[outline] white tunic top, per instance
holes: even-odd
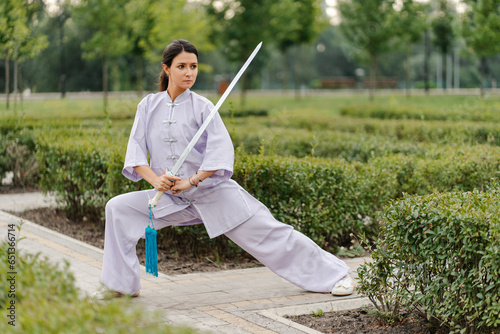
[[[203,223],[210,237],[215,237],[228,231],[250,218],[262,204],[254,198],[230,178],[233,174],[234,150],[231,139],[219,114],[217,113],[179,170],[177,176],[185,179],[199,171],[218,171],[198,185],[176,195],[166,192],[152,211],[156,219],[181,210],[192,204],[202,219],[190,222],[190,224]],[[134,182],[142,178],[132,167],[143,165],[149,165],[157,175],[172,169],[176,161],[214,107],[209,100],[187,89],[173,102],[166,91],[148,95],[139,104],[128,144],[124,167],[122,171],[123,175]],[[148,162],[148,151],[150,158]]]

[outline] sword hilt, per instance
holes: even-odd
[[[157,205],[159,200],[164,193],[163,191],[158,191],[152,199],[150,199],[148,203],[151,207],[151,208],[155,208]]]
[[[148,204],[152,207],[150,208],[155,208],[157,205],[159,200],[164,193],[164,191],[157,191],[157,192],[153,198],[149,200]],[[167,169],[165,172],[166,175],[174,175]]]

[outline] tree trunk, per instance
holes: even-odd
[[[369,99],[371,101],[373,101],[376,87],[376,79],[377,63],[377,59],[375,55],[371,55],[370,60],[370,80]]]
[[[481,64],[480,68],[481,78],[480,93],[481,97],[484,97],[485,93],[485,88],[484,86],[486,74],[486,66],[487,60],[485,56],[481,57]]]
[[[283,50],[282,55],[283,55],[283,59],[282,66],[283,64],[282,73],[282,90],[285,94],[288,90],[288,74],[289,68],[287,50]]]
[[[102,79],[103,79],[102,83],[103,89],[103,105],[105,113],[107,112],[108,102],[108,55],[105,55],[103,59],[103,75]]]
[[[10,80],[9,55],[7,50],[5,57],[5,81],[6,101],[6,107],[7,111],[9,109],[10,91]]]
[[[443,75],[443,70],[442,65],[443,59],[443,55],[441,52],[436,58],[436,85],[438,89],[444,89],[443,84],[443,79],[442,81]]]
[[[458,48],[455,48],[454,51],[454,89],[457,90],[460,88],[460,64]]]
[[[311,66],[306,66],[303,71],[303,75],[302,80],[303,78],[303,84],[305,88],[303,93],[304,97],[309,95],[309,91],[311,79]],[[303,57],[304,61],[302,62],[305,64],[310,64],[311,62],[311,53],[309,48],[307,47],[303,48],[303,52],[304,50]]]
[[[66,90],[66,78],[65,67],[64,46],[64,24],[65,20],[64,11],[63,14],[59,17],[60,29],[60,72],[61,70],[60,76],[60,80],[61,98],[65,98]]]
[[[299,45],[296,45],[295,48],[296,53],[294,59],[294,82],[295,98],[296,100],[300,100],[301,96],[301,78],[300,67],[301,50]]]
[[[19,91],[20,101],[21,111],[23,107],[23,89],[22,76],[22,72],[19,68],[18,73]]]
[[[452,84],[453,68],[452,69],[453,62],[452,57],[450,52],[448,52],[446,56],[446,85],[448,90],[452,88]]]
[[[18,68],[17,51],[17,47],[14,54],[14,73],[13,84],[14,104],[14,112],[17,113],[17,101],[18,85],[18,81],[17,83],[18,77]]]
[[[406,83],[405,84],[406,92],[406,96],[409,97],[411,96],[410,89],[410,51],[409,49],[406,53],[406,57],[405,62],[406,60],[405,79]]]
[[[429,29],[426,29],[424,39],[425,52],[424,53],[424,89],[427,95],[429,94],[429,60],[430,56],[429,37]]]

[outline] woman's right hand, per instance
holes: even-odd
[[[167,175],[166,173],[162,173],[162,175],[155,178],[151,184],[156,190],[165,192],[170,190],[171,187],[174,186],[176,181],[180,181],[182,179],[179,177],[171,175]]]

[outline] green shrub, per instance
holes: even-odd
[[[426,120],[459,121],[500,122],[500,117],[497,106],[488,106],[475,102],[469,106],[466,102],[459,106],[446,108],[430,108],[411,106],[400,107],[392,106],[372,106],[374,107],[364,106],[360,107],[356,106],[345,107],[341,108],[340,113],[343,116],[385,119],[403,119]]]
[[[376,169],[371,166],[358,163],[348,163],[342,160],[327,160],[315,158],[295,159],[297,158],[260,155],[248,155],[238,151],[234,179],[269,208],[277,219],[293,226],[310,237],[321,246],[344,244],[350,241],[349,234],[372,230],[371,219],[377,210],[392,197],[395,179],[384,170]]]
[[[0,179],[3,179],[8,172],[13,172],[13,187],[32,188],[37,186],[39,167],[36,160],[36,146],[35,139],[31,130],[25,129],[18,129],[12,123],[10,128],[5,124],[0,134]]]
[[[79,134],[72,132],[73,138],[60,142],[53,142],[54,137],[39,136],[38,160],[41,167],[41,177],[40,186],[43,190],[55,192],[58,196],[58,200],[70,218],[77,218],[86,217],[91,219],[100,218],[102,209],[106,201],[103,191],[106,177],[108,173],[105,150],[98,150],[98,143],[87,140],[72,141]]]
[[[254,132],[261,133],[266,129],[271,132],[284,128],[297,130],[299,134],[304,131],[309,131],[316,133],[331,131],[341,133],[354,133],[362,135],[375,135],[379,137],[387,137],[386,140],[398,141],[402,140],[416,142],[428,142],[444,144],[487,144],[500,146],[500,124],[493,122],[449,121],[410,119],[382,119],[329,116],[318,117],[312,116],[290,118],[270,117],[260,122],[256,120],[250,124],[232,123],[236,125],[231,134],[253,133]],[[294,137],[289,135],[286,137]]]
[[[251,154],[257,154],[263,149],[267,152],[284,156],[293,156],[301,158],[311,156],[326,158],[342,158],[348,161],[357,161],[366,162],[375,157],[399,153],[410,154],[422,154],[428,150],[427,146],[418,143],[406,141],[396,141],[386,136],[357,133],[349,133],[333,131],[316,131],[288,128],[270,128],[264,127],[257,129],[241,126],[231,130],[231,135],[234,145]]]
[[[236,157],[234,178],[268,206],[278,219],[290,224],[312,237],[318,244],[325,245],[329,242],[333,246],[338,242],[349,242],[348,235],[352,232],[360,232],[369,228],[364,225],[376,209],[381,207],[383,202],[391,198],[392,192],[389,188],[378,187],[376,182],[387,182],[388,176],[363,164],[351,165],[344,161],[330,161],[310,158],[302,160],[282,158],[280,161],[276,156],[248,155],[240,153]],[[102,218],[106,202],[112,197],[125,192],[152,188],[146,182],[134,183],[121,176],[121,170],[123,165],[124,147],[115,145],[104,148],[104,137],[93,136],[92,140],[77,137],[85,135],[86,131],[78,132],[73,131],[71,139],[64,142],[54,142],[52,138],[45,136],[40,139],[38,156],[41,167],[41,187],[47,191],[54,191],[64,205],[69,216],[74,219],[85,217],[96,219]],[[208,237],[202,227],[184,227],[178,229],[161,231],[162,246],[171,246],[174,251],[184,252],[191,251],[198,255],[207,243],[217,252],[216,256],[234,256],[242,252],[226,239],[212,241]],[[182,240],[181,235],[187,238]]]
[[[372,262],[366,263],[357,270],[360,280],[357,290],[369,298],[381,312],[396,316],[401,306],[416,311],[439,326],[449,327],[452,333],[495,333],[500,331],[500,263],[500,249],[498,243],[500,236],[500,188],[495,188],[485,192],[469,192],[439,193],[420,197],[416,196],[406,196],[402,199],[391,203],[381,216],[381,226],[380,235],[376,243],[377,248],[372,254]]]
[[[342,128],[338,131],[343,131],[372,134],[385,136],[395,140],[407,140],[417,142],[428,142],[444,144],[468,144],[472,145],[481,144],[487,144],[500,146],[500,125],[496,123],[472,122],[459,121],[455,122],[445,121],[427,121],[405,120],[349,119],[344,119]]]
[[[229,109],[231,110],[224,111],[220,111],[221,116],[224,117],[235,117],[239,118],[244,117],[252,117],[250,116],[263,117],[268,116],[269,113],[268,110],[262,109],[249,109],[237,110]]]
[[[5,333],[121,333],[169,333],[186,334],[195,332],[188,329],[171,327],[163,324],[158,313],[151,313],[137,305],[131,304],[129,298],[120,298],[105,302],[94,301],[87,297],[81,296],[75,285],[75,280],[69,269],[69,263],[62,267],[51,262],[39,254],[35,255],[16,251],[14,263],[8,250],[11,246],[4,240],[0,245],[0,272],[6,273],[12,272],[10,265],[15,266],[15,275],[8,274],[7,278],[3,277],[0,283],[0,304],[4,314],[0,323],[0,332]],[[15,305],[12,311],[7,312],[7,307],[11,307]],[[13,317],[5,317],[5,313]]]
[[[486,146],[443,147],[426,145],[427,151],[423,150],[417,155],[400,154],[374,157],[367,164],[309,157],[299,158],[260,154],[245,154],[241,148],[236,154],[234,179],[265,204],[279,220],[292,225],[309,236],[320,245],[327,247],[346,246],[350,241],[349,234],[365,232],[370,238],[376,231],[375,225],[364,225],[391,199],[400,197],[403,192],[414,194],[427,194],[435,191],[470,190],[483,188],[500,168],[498,158],[499,148]],[[39,148],[38,157],[41,168],[41,189],[55,192],[71,218],[103,219],[105,203],[114,196],[125,192],[152,188],[144,181],[133,183],[121,175],[126,140],[119,135],[115,143],[110,143],[108,133],[103,133],[98,130],[82,129],[53,131],[51,136],[38,131]],[[201,255],[204,248],[209,248],[215,253],[214,257],[230,257],[240,254],[239,249],[223,238],[214,240],[208,238],[202,227],[184,227],[179,229],[162,231],[161,246],[176,252]],[[63,142],[55,139],[70,137]]]
[[[460,147],[445,147],[428,152],[426,157],[408,156],[400,154],[373,159],[370,163],[376,168],[385,169],[397,178],[396,192],[398,197],[403,193],[416,194],[422,195],[436,192],[459,191],[471,191],[475,189],[482,189],[489,184],[490,178],[497,177],[500,169],[500,162],[498,158],[500,151],[497,147],[479,146],[464,146]]]

